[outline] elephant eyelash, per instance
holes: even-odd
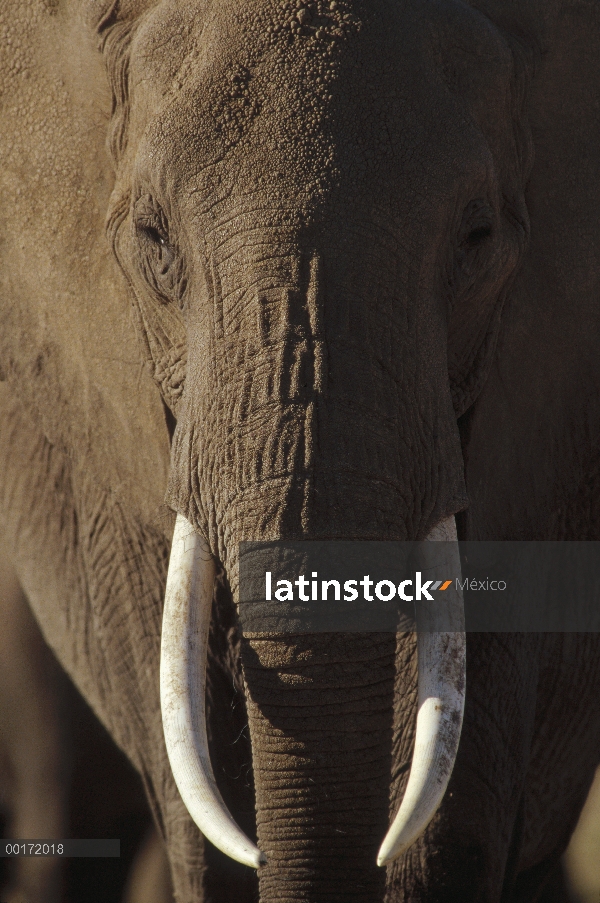
[[[156,228],[152,226],[141,226],[142,229],[146,235],[152,242],[161,246],[167,246],[168,242],[167,238],[162,234]]]
[[[140,237],[162,247],[169,247],[169,240],[168,229],[163,215],[153,211],[149,213],[143,212],[136,217],[135,222],[135,227],[136,231]]]

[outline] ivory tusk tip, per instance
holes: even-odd
[[[377,858],[377,865],[380,867],[384,867],[391,863],[410,847],[411,843],[404,843],[400,844],[391,842],[391,838],[386,837],[382,843]]]
[[[227,854],[238,861],[242,864],[254,869],[258,869],[259,868],[267,863],[267,858],[265,854],[253,845],[249,844],[243,851],[226,851]]]
[[[392,847],[389,842],[387,836],[382,843],[377,858],[377,865],[380,867],[384,867],[394,861],[397,857]]]

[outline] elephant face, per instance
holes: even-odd
[[[228,3],[159,4],[126,33],[105,24],[105,49],[115,81],[128,68],[128,82],[113,119],[113,146],[119,166],[110,222],[116,253],[136,292],[142,333],[166,401],[177,416],[169,499],[206,537],[225,563],[239,540],[287,537],[421,538],[441,519],[466,505],[456,418],[475,399],[489,364],[505,286],[518,261],[529,228],[521,192],[528,165],[528,140],[519,122],[521,78],[508,45],[485,17],[457,2],[414,5],[307,4],[300,9],[267,2]]]
[[[505,291],[527,241],[528,221],[522,191],[530,166],[530,141],[520,116],[527,65],[484,15],[459,2],[406,3],[307,2],[301,6],[256,0],[185,4],[163,2],[130,19],[113,4],[99,29],[114,93],[111,145],[117,172],[108,225],[115,253],[134,291],[140,336],[166,403],[175,415],[168,502],[192,524],[224,566],[235,598],[237,545],[242,539],[419,539],[467,504],[456,418],[473,403],[489,371]],[[384,872],[375,868],[376,847],[386,829],[390,770],[395,637],[249,638],[242,649],[256,782],[258,835],[269,862],[261,871],[261,900],[372,900],[383,895]]]

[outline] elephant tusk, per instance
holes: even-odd
[[[229,812],[217,787],[210,761],[207,737],[205,699],[207,655],[215,572],[215,564],[205,540],[196,533],[186,518],[178,513],[175,527],[168,572],[162,628],[160,671],[160,692],[163,727],[168,756],[175,781],[188,812],[205,837],[230,858],[256,869],[266,861],[265,857],[237,826]]]
[[[406,851],[424,831],[440,806],[452,772],[457,754],[463,718],[466,674],[466,642],[462,593],[458,589],[450,610],[452,632],[423,632],[418,634],[418,710],[415,743],[409,779],[400,808],[379,850],[377,864],[384,867]],[[449,541],[454,574],[461,575],[455,520],[452,516],[441,523],[427,536],[427,540]]]

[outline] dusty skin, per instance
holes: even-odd
[[[131,2],[4,1],[0,8],[0,411],[0,517],[14,567],[48,642],[112,735],[140,772],[168,851],[177,903],[400,903],[526,903],[543,897],[584,803],[600,754],[600,648],[595,635],[468,636],[466,717],[451,783],[436,816],[412,849],[386,869],[376,867],[377,851],[406,786],[416,718],[415,644],[413,636],[238,637],[235,619],[237,542],[270,538],[423,539],[441,520],[456,514],[460,537],[476,539],[600,539],[600,328],[600,114],[600,6],[591,0],[356,0]],[[159,631],[175,512],[185,515],[219,561],[208,667],[209,744],[217,784],[236,821],[268,857],[256,875],[206,844],[181,803],[166,756],[159,705]]]

